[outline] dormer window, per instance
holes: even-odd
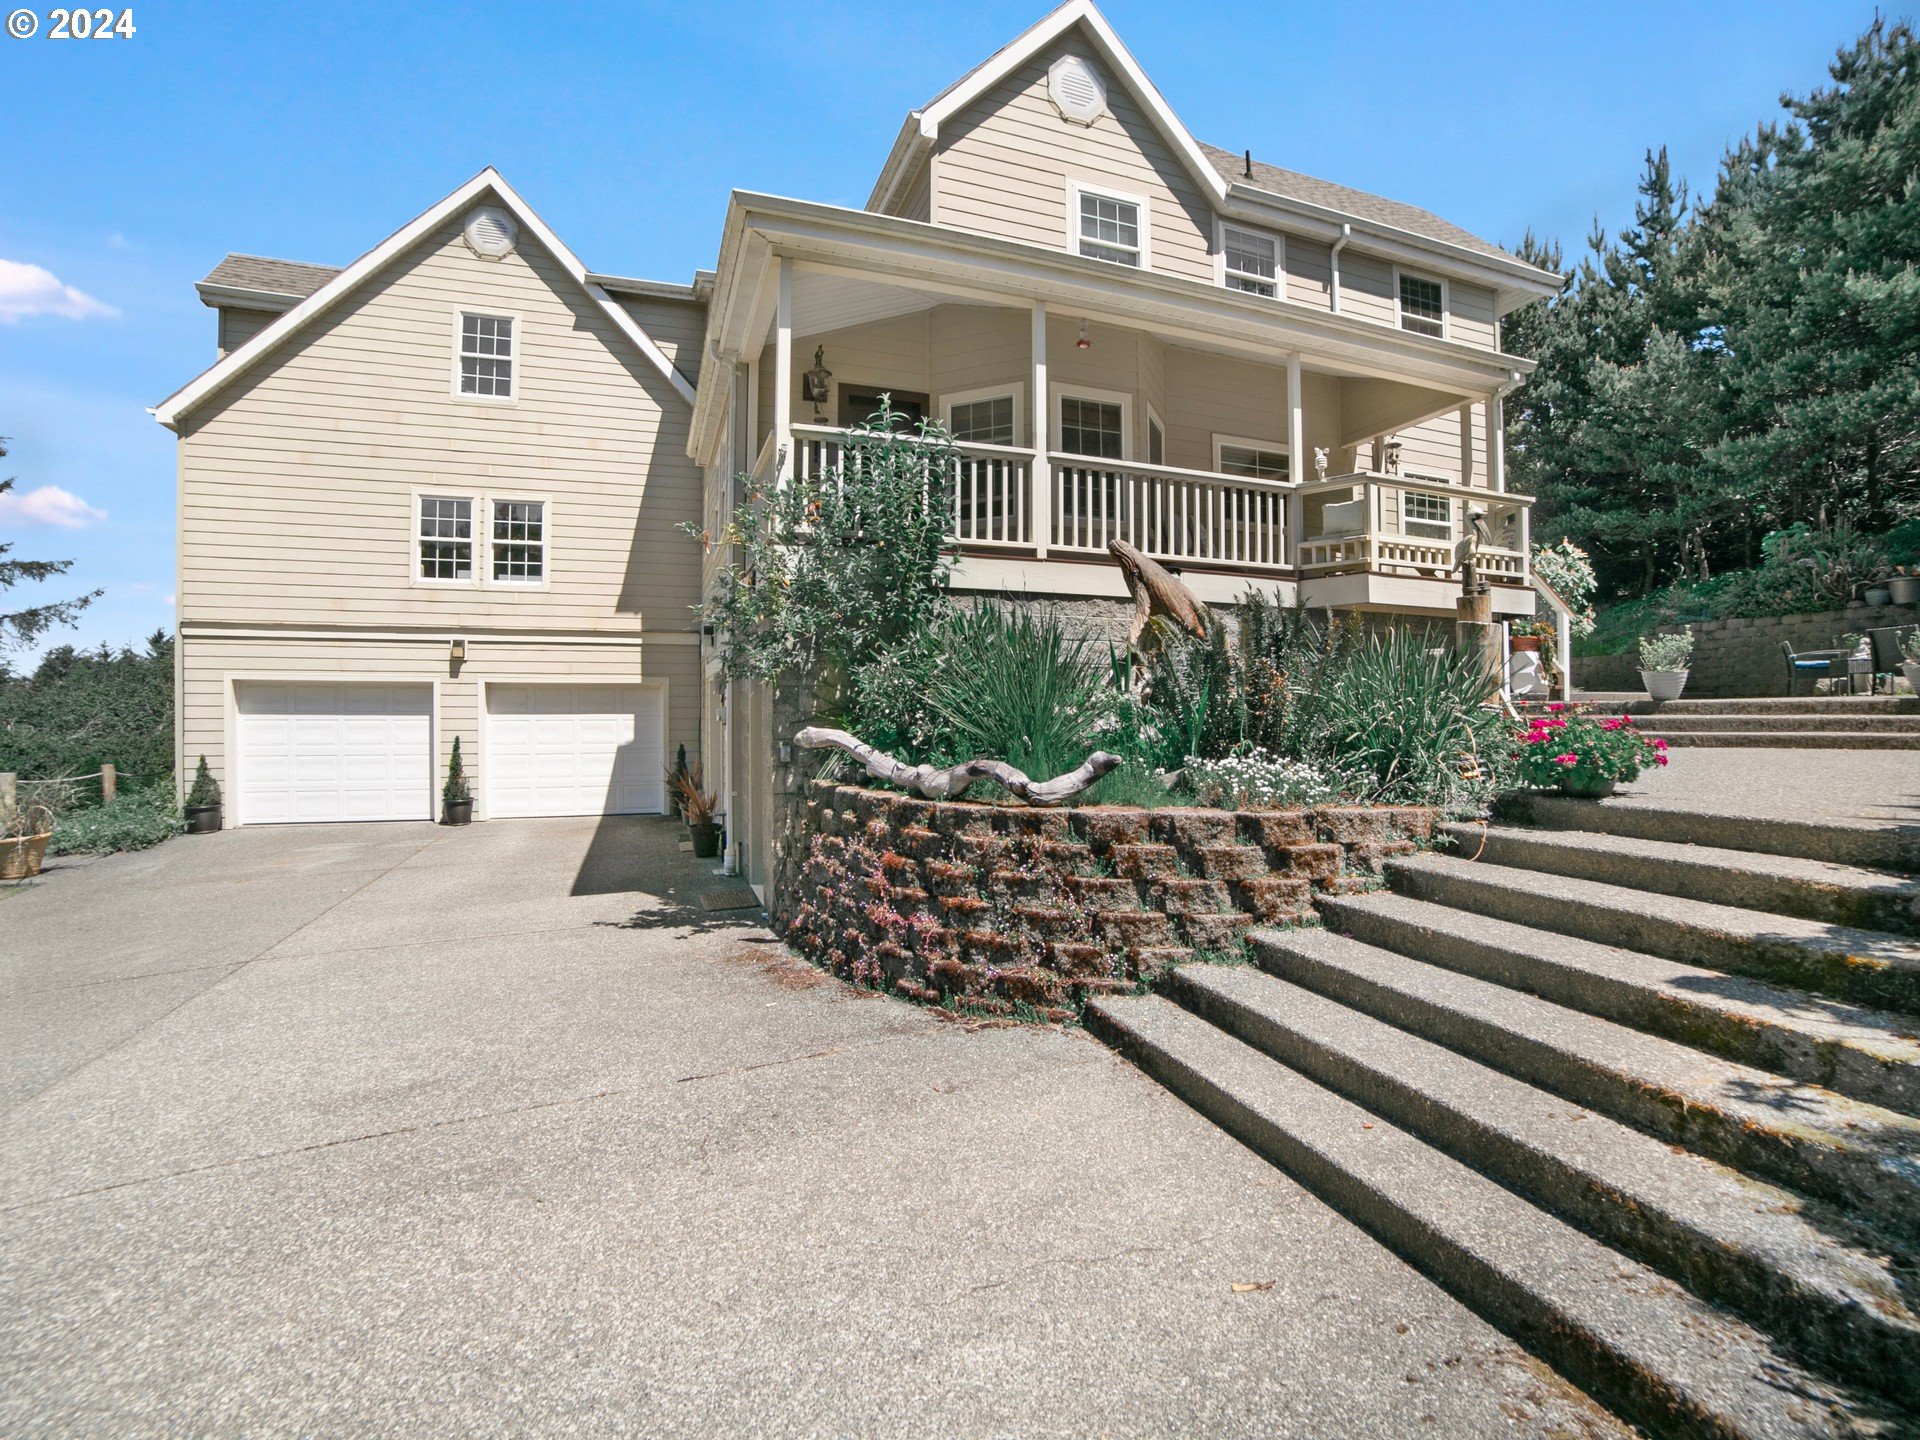
[[[1085,189],[1076,185],[1071,187],[1069,216],[1073,226],[1072,239],[1079,255],[1137,268],[1147,264],[1147,237],[1144,198]]]
[[[1222,225],[1223,280],[1227,288],[1271,298],[1279,294],[1280,255],[1279,242],[1275,236],[1232,225]]]
[[[514,335],[515,323],[512,317],[463,312],[459,318],[458,391],[462,396],[509,400],[513,395]]]
[[[1443,282],[1403,273],[1398,276],[1398,297],[1401,328],[1415,333],[1436,337],[1444,337],[1445,291]]]

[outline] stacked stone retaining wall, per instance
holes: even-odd
[[[1789,692],[1782,642],[1797,651],[1831,648],[1843,633],[1863,634],[1873,628],[1920,623],[1920,607],[1853,605],[1841,610],[1797,615],[1716,619],[1692,624],[1696,647],[1685,694],[1690,698],[1721,698],[1783,696]],[[1576,688],[1594,691],[1641,691],[1635,654],[1608,656],[1575,656],[1573,674]],[[1681,628],[1669,625],[1661,634]]]

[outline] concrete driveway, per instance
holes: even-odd
[[[50,870],[41,882],[0,893],[0,1085],[0,1434],[26,1435],[563,1434],[677,1436],[1616,1435],[1611,1420],[1356,1229],[1079,1032],[965,1027],[833,983],[785,955],[753,914],[697,908],[716,881],[679,852],[677,826],[645,820],[248,829]]]

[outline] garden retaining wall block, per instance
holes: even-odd
[[[1693,623],[1695,646],[1685,693],[1686,698],[1743,698],[1787,695],[1787,678],[1782,646],[1783,641],[1797,651],[1832,648],[1843,633],[1864,634],[1870,629],[1920,623],[1920,607],[1852,605],[1840,610],[1798,615],[1726,618]],[[1574,657],[1573,676],[1576,688],[1592,691],[1642,691],[1636,654]],[[1676,633],[1681,626],[1664,626],[1654,633]]]

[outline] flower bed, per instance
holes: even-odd
[[[1372,887],[1385,859],[1431,839],[1434,813],[1417,807],[1223,811],[1218,809],[1090,807],[1069,811],[922,800],[899,794],[815,781],[808,794],[799,880],[780,918],[790,944],[843,978],[958,1010],[1056,1020],[1072,1019],[1088,996],[1145,989],[1186,959],[1234,957],[1251,925],[1312,922],[1314,895]]]

